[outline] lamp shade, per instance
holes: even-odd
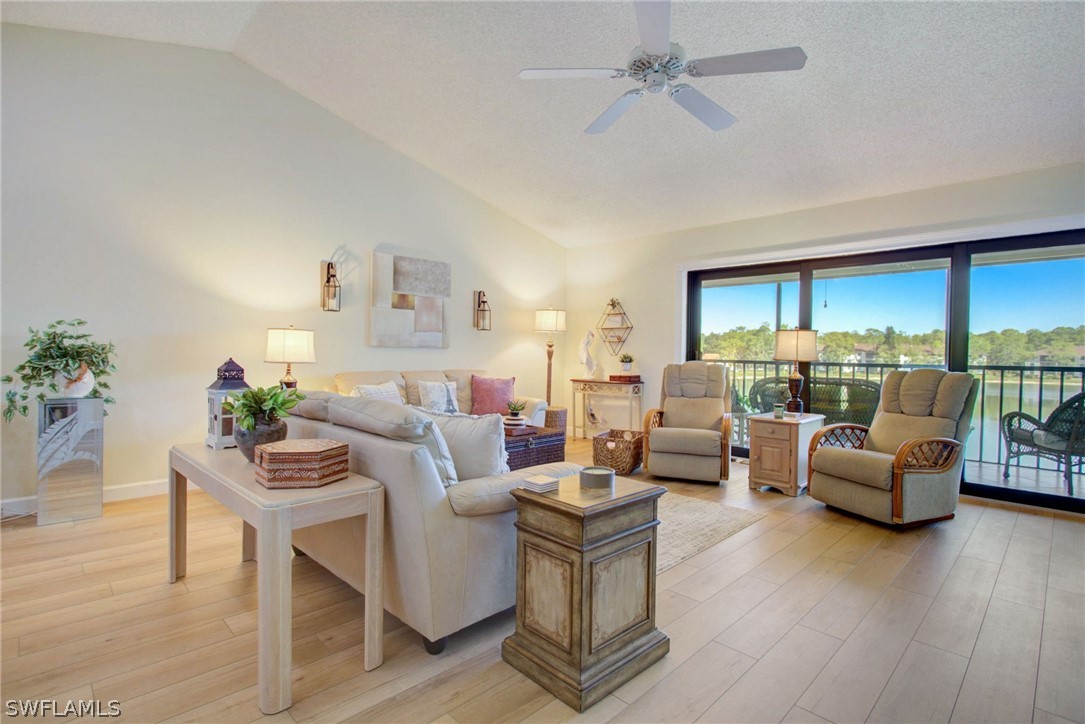
[[[536,310],[535,316],[535,330],[538,332],[562,332],[566,331],[566,312],[563,310],[558,310],[551,308]]]
[[[290,328],[268,328],[265,362],[294,363],[315,363],[314,331]]]
[[[818,361],[817,340],[817,331],[801,329],[776,330],[776,344],[773,359],[780,361]]]

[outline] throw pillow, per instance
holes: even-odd
[[[481,415],[450,414],[426,410],[420,410],[434,421],[445,439],[456,468],[458,479],[462,481],[503,474],[509,472],[502,416],[495,414]]]
[[[432,419],[413,408],[397,403],[353,397],[338,397],[329,400],[329,421],[336,424],[383,436],[394,440],[400,440],[424,446],[429,452],[435,464],[438,475],[445,488],[458,482],[457,472],[446,442],[441,432]]]
[[[515,378],[489,378],[472,375],[472,396],[473,404],[471,413],[476,415],[489,414],[504,414],[508,412],[507,403],[514,399],[514,388]]]
[[[443,382],[417,381],[420,398],[420,407],[428,411],[434,411],[446,413],[456,413],[460,411],[457,402],[456,382]]]
[[[383,383],[374,385],[361,384],[356,386],[352,391],[351,396],[394,403],[398,404],[402,404],[402,400],[397,386],[393,381],[388,381]]]
[[[328,401],[337,394],[325,391],[302,391],[306,398],[297,404],[290,412],[290,414],[324,422],[328,421]]]

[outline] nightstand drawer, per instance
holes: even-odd
[[[796,433],[795,425],[777,424],[773,422],[760,420],[755,420],[751,422],[751,437],[755,435],[766,439],[789,440]]]

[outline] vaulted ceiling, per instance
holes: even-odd
[[[1085,2],[674,2],[671,35],[693,58],[797,45],[810,57],[801,71],[691,79],[687,80],[739,119],[730,129],[714,133],[662,95],[645,97],[604,134],[592,136],[582,130],[635,82],[628,79],[523,81],[516,74],[524,67],[623,67],[639,35],[630,2],[3,2],[3,21],[225,50],[559,243],[572,246],[606,242],[1085,161]]]

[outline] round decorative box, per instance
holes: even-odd
[[[582,488],[595,489],[608,489],[613,488],[615,475],[615,469],[602,466],[592,466],[583,468],[580,473],[580,485]]]

